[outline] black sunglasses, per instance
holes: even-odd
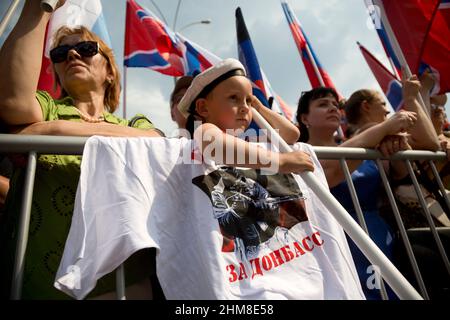
[[[94,41],[84,41],[78,43],[74,45],[63,45],[56,47],[50,51],[50,58],[53,63],[59,63],[65,61],[67,57],[70,50],[75,49],[76,52],[83,57],[91,57],[97,54],[99,50],[98,43]]]

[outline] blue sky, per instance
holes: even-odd
[[[235,8],[241,7],[259,62],[274,89],[291,107],[295,108],[301,91],[310,90],[310,84],[288,26],[279,0],[181,0],[175,30],[180,30],[189,23],[210,18],[212,22],[208,25],[196,24],[182,30],[181,34],[222,58],[232,57],[237,58],[237,49],[235,23]],[[388,64],[375,31],[370,26],[369,18],[363,0],[289,0],[289,4],[303,27],[323,67],[330,75],[338,90],[346,97],[356,90],[363,88],[380,89],[365,62],[356,44],[358,40],[383,62]],[[126,98],[127,104],[127,118],[139,112],[145,114],[160,128],[169,135],[175,128],[175,124],[171,121],[169,111],[169,98],[173,85],[173,78],[148,69],[129,68],[127,72]],[[125,0],[102,0],[103,8],[114,51],[119,65],[123,60],[123,45],[125,25]],[[176,8],[179,0],[153,0],[161,11],[170,28],[173,27]],[[160,15],[151,0],[136,0],[139,4]],[[3,16],[12,0],[1,0],[0,5],[0,16]],[[4,41],[5,35],[1,35],[0,44]],[[122,105],[118,112],[122,115]],[[16,16],[11,22],[15,24]]]

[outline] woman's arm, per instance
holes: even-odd
[[[427,70],[425,70],[421,76],[420,79],[420,93],[424,101],[427,112],[431,114],[430,95],[430,94],[435,82],[433,74],[431,73]]]
[[[405,110],[412,111],[417,113],[417,120],[416,124],[410,131],[409,143],[413,149],[437,151],[440,147],[437,135],[430,117],[422,107],[417,99],[421,85],[416,76],[412,76],[411,78],[403,82],[403,95],[405,107]],[[425,99],[425,100],[429,99],[428,94]]]
[[[5,177],[0,175],[0,209],[4,205],[9,188],[9,179]]]
[[[43,120],[42,112],[39,104],[35,96],[40,72],[46,25],[51,15],[40,9],[40,1],[34,0],[27,0],[24,5],[21,15],[16,25],[6,40],[0,51],[0,119],[7,124],[12,125],[18,125],[31,123]]]
[[[211,160],[218,164],[223,164],[233,166],[238,166],[258,169],[264,168],[272,172],[291,173],[291,172],[298,173],[306,170],[313,171],[314,167],[311,159],[308,153],[300,151],[285,153],[276,153],[262,148],[256,144],[252,144],[240,139],[222,132],[217,126],[209,123],[204,123],[194,133],[194,139],[201,148],[202,154],[204,158]]]
[[[401,111],[396,113],[391,117],[383,122],[372,126],[361,133],[354,136],[343,143],[338,147],[354,147],[375,149],[381,143],[386,136],[394,135],[400,132],[404,132],[413,127],[416,120],[416,116],[414,112]],[[320,160],[330,188],[335,186],[342,182],[345,178],[344,173],[338,160]],[[348,160],[347,162],[350,172],[353,172],[362,162],[362,160]]]
[[[39,122],[23,127],[12,129],[13,133],[21,134],[44,135],[69,136],[91,136],[95,135],[117,137],[161,137],[160,133],[156,130],[152,129],[146,130],[134,128],[107,123],[92,123],[78,122],[63,120],[55,120],[51,121]]]
[[[289,144],[293,144],[297,142],[300,136],[300,132],[298,128],[294,124],[284,117],[270,109],[266,107],[261,103],[257,97],[253,96],[253,100],[252,104],[253,108],[261,114],[269,123],[274,129],[278,129],[281,137]]]

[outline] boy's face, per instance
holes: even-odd
[[[204,117],[207,122],[214,124],[223,130],[230,129],[235,129],[246,130],[252,120],[251,103],[253,99],[252,88],[250,81],[245,76],[233,76],[218,84],[205,99],[206,103],[205,103],[207,111]]]

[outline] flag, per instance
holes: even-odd
[[[282,0],[281,4],[290,28],[293,37],[298,49],[311,84],[312,88],[316,88],[320,86],[330,87],[336,90],[340,100],[343,98],[336,89],[334,84],[328,74],[323,68],[313,50],[308,39],[299,22],[292,12],[288,3]],[[315,70],[315,65],[317,68],[317,74]],[[308,50],[312,54],[308,55]]]
[[[316,88],[322,86],[332,88],[334,89],[338,96],[338,100],[343,100],[344,98],[336,88],[330,77],[321,65],[310,44],[310,43],[299,22],[293,13],[289,5],[286,1],[282,1],[281,4],[287,20],[288,24],[301,57],[312,88]],[[345,135],[347,123],[345,118],[345,114],[343,110],[341,110],[341,124],[337,131],[338,136],[342,139],[345,138]]]
[[[154,15],[151,11],[140,6],[133,0],[127,0],[124,63],[125,67],[146,67],[164,74],[172,76],[194,75],[205,70],[214,64],[221,60],[221,59],[178,33],[175,33]]]
[[[125,37],[124,56],[124,65],[127,67],[146,67],[167,75],[176,76],[181,76],[185,75],[184,68],[183,53],[177,40],[174,33],[170,30],[152,13],[148,10],[145,10],[133,0],[127,0]]]
[[[434,0],[415,0],[397,1],[375,0],[374,4],[383,6],[388,21],[412,73],[421,74],[426,68],[434,73],[437,80],[433,93],[444,93],[450,91],[450,43],[448,40],[450,36],[448,6],[448,1]]]
[[[183,54],[185,62],[185,75],[195,75],[196,73],[200,73],[222,60],[222,59],[190,40],[178,33],[176,33],[177,39],[184,45],[182,49]]]
[[[439,6],[439,9],[438,14],[440,14],[446,23],[448,28],[450,28],[450,0],[441,0],[441,2]]]
[[[392,45],[388,38],[384,25],[384,24],[381,23],[380,27],[376,29],[384,50],[388,59],[393,67],[393,71],[396,73],[397,77],[401,77],[401,65],[399,60],[392,47]]]
[[[421,64],[419,67],[419,73],[421,73],[422,69],[428,69],[435,75],[436,81],[432,94],[442,94],[450,91],[450,10],[450,1],[442,0],[434,17],[424,45],[421,57]]]
[[[288,119],[292,121],[293,121],[294,115],[293,111],[292,110],[288,105],[281,97],[282,96],[277,95],[275,98],[275,100],[279,105],[280,108],[286,117]],[[273,106],[272,107],[273,109]]]
[[[253,93],[265,106],[269,107],[268,99],[265,86],[263,79],[262,74],[257,58],[256,54],[247,29],[244,21],[242,13],[240,8],[238,7],[235,12],[236,18],[236,25],[238,45],[238,53],[239,59],[242,63],[246,69],[248,76],[253,83]]]
[[[397,111],[401,108],[403,104],[402,87],[401,83],[392,72],[391,72],[375,57],[363,46],[358,42],[358,45],[360,49],[362,54],[366,61],[374,76],[377,80],[384,93],[391,105],[394,110]]]
[[[292,114],[284,101],[283,102],[283,107],[281,106],[279,97],[273,90],[263,71],[260,67],[255,51],[240,8],[236,8],[236,25],[238,45],[238,53],[239,59],[246,69],[248,76],[252,82],[253,93],[265,106],[270,108],[274,111],[283,115],[292,121]]]
[[[55,279],[55,287],[78,299],[83,299],[95,286],[98,279],[114,270],[134,253],[145,248],[157,248],[156,262],[159,282],[167,300],[221,300],[240,299],[267,300],[290,299],[294,300],[315,299],[364,299],[352,257],[343,230],[316,194],[310,190],[303,180],[291,174],[264,175],[258,170],[219,166],[212,162],[196,164],[189,161],[196,142],[186,139],[135,139],[100,137],[91,137],[86,143],[70,229]],[[313,174],[320,184],[328,185],[323,170],[311,146],[298,143],[293,147],[310,154],[315,166]],[[109,172],[108,179],[104,179],[105,172]]]
[[[413,72],[417,71],[420,63],[421,50],[427,36],[427,31],[431,23],[439,4],[440,0],[417,0],[391,1],[379,0],[374,2],[376,5],[378,1],[383,5],[386,16],[400,46],[407,61],[409,66]]]
[[[382,21],[379,12],[379,8],[374,7],[372,0],[365,0],[365,3],[368,9],[377,33],[383,48],[390,63],[394,73],[400,80],[401,76],[401,65],[399,59],[396,54],[391,43],[387,34],[386,29]]]
[[[46,37],[42,59],[42,65],[38,85],[38,89],[47,91],[49,93],[56,99],[59,95],[59,88],[56,92],[53,88],[54,81],[49,53],[53,45],[53,35],[61,26],[66,25],[70,27],[85,26],[100,37],[109,47],[111,44],[104,17],[102,13],[102,6],[100,0],[84,1],[86,0],[67,0],[66,3],[53,14],[47,26]]]

